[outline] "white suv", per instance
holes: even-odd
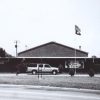
[[[35,74],[39,72],[44,73],[51,73],[55,75],[59,72],[59,69],[55,67],[52,67],[48,64],[40,64],[42,63],[38,64],[30,63],[32,64],[27,64],[27,72],[32,72],[30,73]]]

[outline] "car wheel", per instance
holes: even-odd
[[[33,76],[34,75],[37,73],[34,69],[32,72]]]
[[[58,72],[54,70],[52,73],[54,75],[58,74],[56,73]]]

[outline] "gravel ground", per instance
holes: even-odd
[[[42,76],[40,75],[38,79],[38,75],[25,74],[21,74],[17,75],[13,73],[14,74],[8,73],[1,73],[0,76],[0,84],[9,84],[24,85],[33,85],[38,86],[36,85],[47,86],[62,87],[72,88],[76,88],[91,89],[100,90],[100,77],[98,77],[98,75],[94,77],[92,77],[92,78],[87,75],[76,75],[73,77],[70,76],[66,74],[62,75],[64,74],[56,75],[42,75]]]

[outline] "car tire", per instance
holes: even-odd
[[[55,70],[51,72],[53,73],[51,74],[56,75],[57,73],[57,71]]]
[[[32,73],[34,75],[36,75],[37,71],[33,70]]]

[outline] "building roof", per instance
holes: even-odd
[[[30,48],[31,49],[26,50],[19,53],[18,54],[19,57],[22,54],[29,52],[29,51],[34,51],[43,48],[47,49],[47,48],[46,48],[47,46],[52,46],[52,45],[55,45],[56,46],[56,49],[59,49],[59,48],[57,48],[57,47],[60,47],[61,48],[61,47],[65,49],[69,49],[75,51],[75,48],[70,47],[56,42],[50,42],[45,44],[43,44],[33,48]],[[84,53],[85,54],[88,55],[88,52],[83,51],[82,50],[76,49],[77,52]],[[51,47],[53,49],[53,48]],[[48,49],[49,50],[49,49]],[[62,50],[63,50],[63,49]]]

